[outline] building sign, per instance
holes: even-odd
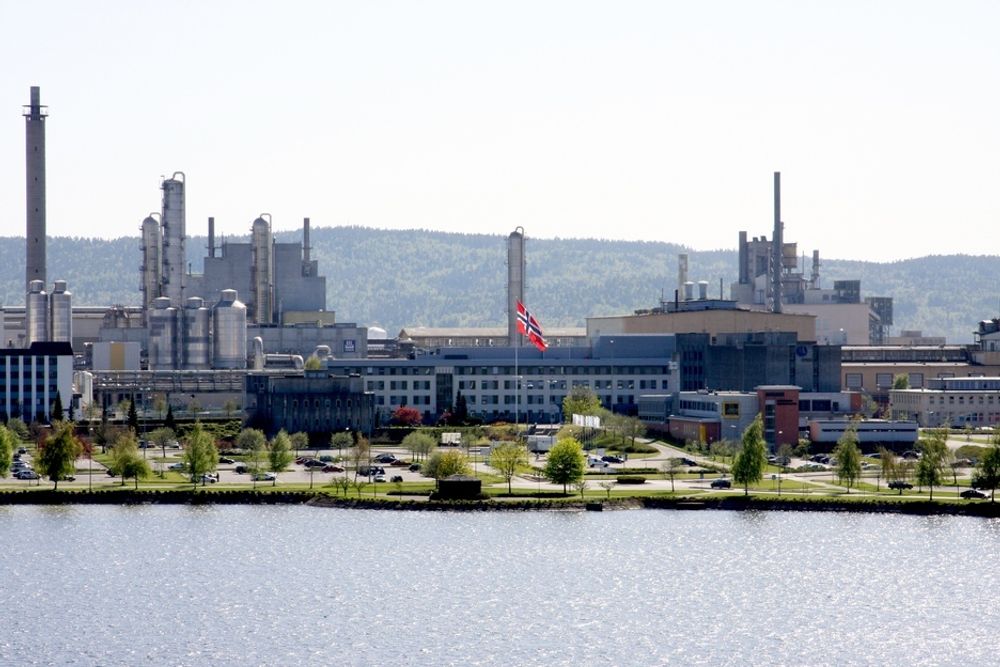
[[[356,349],[355,340],[353,339],[345,339],[343,343],[343,349],[344,353],[354,353]]]

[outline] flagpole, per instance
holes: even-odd
[[[515,339],[514,351],[515,363],[515,430],[518,435],[518,439],[520,440],[519,426],[519,411],[520,389],[519,364],[518,360],[519,334]]]

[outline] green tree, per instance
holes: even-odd
[[[229,399],[224,402],[223,408],[226,416],[230,420],[236,412],[240,407],[238,402],[234,399]]]
[[[837,473],[841,484],[846,486],[849,494],[852,486],[861,476],[861,454],[857,442],[857,422],[853,420],[839,440],[834,454],[837,460]]]
[[[354,444],[348,451],[348,459],[352,464],[355,471],[355,475],[354,479],[356,484],[359,471],[362,465],[368,462],[371,454],[370,442],[362,436],[359,436]]]
[[[512,479],[520,468],[529,465],[529,457],[525,447],[516,443],[504,443],[497,446],[490,452],[489,465],[498,472],[503,479],[508,483],[508,493],[512,495]]]
[[[36,457],[36,465],[40,474],[47,477],[54,482],[54,489],[57,490],[59,480],[74,473],[76,459],[82,451],[82,447],[74,435],[72,426],[65,422],[57,426],[54,433],[44,440],[43,447]]]
[[[909,379],[908,374],[902,373],[894,375],[893,380],[892,389],[902,390],[909,389]]]
[[[409,451],[415,460],[420,460],[427,457],[433,451],[437,444],[435,438],[428,433],[421,431],[413,431],[405,436],[402,442],[402,446]]]
[[[893,451],[885,447],[880,447],[879,451],[879,455],[882,476],[888,483],[899,479],[898,464],[898,459]],[[899,489],[899,494],[902,495],[902,489]]]
[[[265,451],[267,443],[266,435],[258,429],[248,428],[242,430],[237,437],[236,444],[243,453],[248,472],[251,476],[254,488],[256,487],[257,478],[264,468]]]
[[[543,475],[553,483],[563,485],[564,493],[567,493],[568,485],[574,483],[583,477],[585,470],[585,457],[580,442],[573,438],[566,438],[556,442],[549,451]]]
[[[15,436],[18,442],[27,442],[30,438],[30,432],[24,420],[18,417],[14,417],[8,421],[7,426]]]
[[[148,441],[156,446],[160,447],[162,452],[163,458],[166,458],[166,449],[169,444],[175,441],[176,436],[173,430],[167,427],[161,427],[154,430],[148,434]]]
[[[745,429],[742,439],[742,447],[736,455],[733,462],[731,471],[735,483],[744,485],[745,495],[749,495],[748,486],[762,480],[767,461],[767,451],[763,436],[763,427],[762,418],[759,413],[750,425]]]
[[[134,401],[128,401],[127,423],[129,428],[133,433],[138,434],[139,430],[139,423],[135,403]]]
[[[301,449],[308,449],[310,445],[309,437],[307,433],[299,431],[288,436],[292,448],[296,453]]]
[[[312,353],[304,362],[304,370],[309,371],[317,371],[322,370],[323,364],[319,357]]]
[[[173,413],[172,405],[167,404],[167,409],[166,416],[164,422],[164,426],[172,431],[176,433],[177,431],[177,427],[176,420]]]
[[[456,449],[435,452],[421,469],[421,475],[434,479],[436,483],[452,475],[471,473],[471,467],[464,453]]]
[[[129,429],[119,433],[112,447],[109,468],[114,474],[121,477],[123,486],[127,478],[134,478],[137,490],[139,479],[144,479],[150,475],[151,471],[147,461],[139,453],[136,437]]]
[[[57,391],[56,395],[50,410],[50,419],[53,421],[62,421],[64,417],[63,405],[60,392]]]
[[[4,478],[8,477],[13,463],[13,453],[15,445],[15,435],[6,427],[0,424],[0,478]]]
[[[268,454],[270,471],[276,474],[285,471],[294,458],[291,449],[291,439],[284,430],[280,430],[271,441]],[[274,482],[276,485],[276,476]]]
[[[982,457],[979,462],[972,480],[972,485],[976,488],[990,490],[991,502],[995,502],[995,490],[1000,484],[1000,436],[994,435],[992,439],[992,445]]]
[[[783,443],[778,447],[777,454],[777,462],[786,472],[790,464],[792,456],[794,455],[794,447],[789,443]]]
[[[663,474],[671,480],[671,492],[673,493],[675,490],[674,484],[676,475],[679,473],[679,469],[684,465],[681,459],[676,457],[669,457],[662,465]]]
[[[340,455],[344,449],[350,448],[353,444],[353,438],[349,431],[339,431],[332,434],[330,441],[331,449],[337,449]]]
[[[601,407],[600,399],[597,396],[589,387],[579,386],[574,386],[569,393],[563,400],[563,417],[565,422],[572,422],[572,414],[589,415],[595,415]]]
[[[199,422],[195,422],[194,427],[188,435],[184,456],[184,461],[192,483],[196,486],[199,479],[205,474],[216,470],[218,463],[218,454],[214,440]]]
[[[916,477],[921,487],[928,486],[931,501],[933,499],[933,487],[942,484],[944,479],[944,468],[947,457],[947,446],[945,438],[934,433],[930,438],[926,439],[921,446],[922,454],[917,464]]]

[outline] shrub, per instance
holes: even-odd
[[[625,476],[617,476],[617,484],[643,484],[646,482],[646,478],[642,476],[636,475],[629,475]]]

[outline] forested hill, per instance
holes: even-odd
[[[397,231],[349,227],[312,229],[313,255],[328,283],[327,306],[337,312],[337,320],[384,326],[392,335],[405,325],[442,326],[496,326],[504,323],[506,264],[506,236],[459,234],[415,230]],[[689,279],[709,281],[709,296],[718,296],[720,277],[727,288],[737,275],[736,250],[692,251],[674,244],[583,239],[527,239],[527,302],[544,325],[582,325],[587,316],[627,313],[657,305],[662,295],[672,297],[677,275],[677,254],[689,252]],[[829,287],[834,279],[861,279],[863,295],[895,297],[895,333],[902,329],[922,329],[926,335],[946,335],[950,342],[969,342],[979,320],[998,316],[1000,256],[931,256],[903,261],[884,263],[824,259],[821,283]],[[109,240],[58,237],[48,240],[49,279],[67,279],[76,305],[138,304],[140,251],[138,237]],[[23,304],[24,238],[0,238],[0,293],[4,304]],[[206,247],[206,237],[188,237],[188,258],[198,273]],[[278,240],[297,240],[301,232],[277,233]]]

